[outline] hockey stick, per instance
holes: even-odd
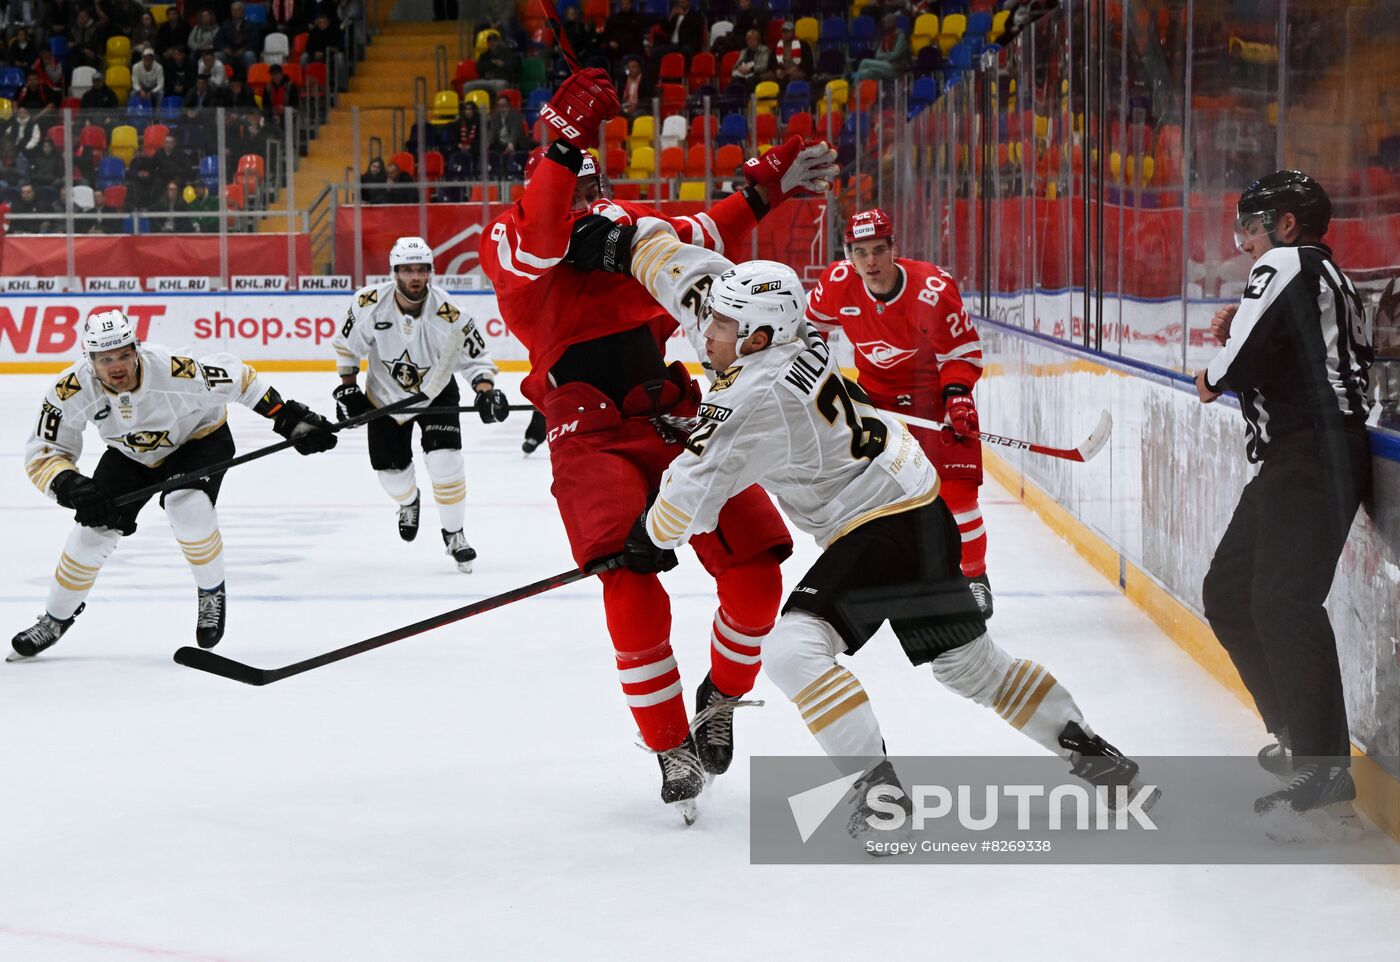
[[[476,413],[478,409],[474,406],[467,405],[452,407],[430,407],[412,413],[416,414]],[[507,406],[510,412],[533,412],[537,409],[531,404],[516,404]]]
[[[1044,455],[1079,462],[1086,462],[1096,456],[1106,443],[1112,431],[1112,420],[1109,411],[1104,410],[1097,425],[1086,440],[1076,447],[1061,449],[1033,443],[1018,439],[983,432],[979,432],[978,439],[985,443],[1025,450]],[[900,412],[883,409],[888,413],[895,415],[911,425],[930,429],[953,432],[953,427],[948,424],[904,414]]]
[[[577,73],[582,69],[579,61],[564,31],[560,16],[552,0],[540,0],[540,5],[543,13],[548,22],[562,53],[570,67],[571,72]]]
[[[281,668],[261,669],[238,662],[208,650],[194,647],[180,647],[173,656],[177,664],[255,686],[262,686],[373,650],[380,647],[483,613],[622,566],[622,557],[619,553],[595,562],[585,569],[574,569],[441,614]]]

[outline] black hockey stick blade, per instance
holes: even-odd
[[[262,669],[244,664],[200,648],[182,647],[173,655],[177,664],[253,686],[262,686],[396,642],[548,591],[622,566],[622,555],[614,555],[593,563],[584,569],[574,569],[482,600],[281,668]]]

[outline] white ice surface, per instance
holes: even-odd
[[[1390,866],[1030,866],[771,867],[748,865],[746,766],[740,763],[702,798],[701,820],[689,831],[657,798],[657,764],[634,746],[634,729],[619,692],[596,586],[582,583],[259,690],[174,666],[169,655],[193,636],[194,587],[161,511],[152,504],[101,575],[86,612],[54,651],[31,663],[0,665],[0,755],[6,828],[0,835],[0,959],[24,962],[172,959],[211,962],[354,962],[517,959],[616,960],[916,958],[1226,960],[1396,957],[1400,873]],[[474,575],[459,575],[442,552],[434,509],[426,505],[419,541],[405,546],[367,463],[363,431],[320,458],[287,453],[235,470],[220,501],[230,592],[229,629],[219,651],[263,667],[284,664],[571,567],[542,452],[521,457],[519,414],[500,427],[464,419],[468,459],[468,537],[480,553]],[[983,490],[997,608],[992,634],[1010,652],[1044,661],[1072,690],[1098,730],[1131,754],[1251,754],[1263,741],[1259,722],[1027,511],[991,482]],[[0,621],[6,638],[38,615],[70,516],[37,495],[22,470],[21,450],[48,375],[0,378]],[[854,661],[895,753],[1027,753],[1029,744],[986,711],[956,699],[907,664],[886,632]],[[664,580],[674,597],[673,641],[690,691],[704,677],[713,585],[690,556]],[[739,717],[741,753],[812,754],[817,750],[794,710],[763,677],[756,691],[769,705]],[[331,375],[272,375],[286,394],[328,411]],[[239,408],[230,419],[242,451],[275,440],[266,422]],[[803,537],[785,575],[791,585],[816,553]],[[85,467],[100,453],[91,432]]]

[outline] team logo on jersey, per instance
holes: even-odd
[[[61,401],[66,401],[81,391],[81,385],[75,373],[70,372],[61,379],[55,386],[55,393]]]
[[[444,302],[435,314],[443,319],[449,324],[454,324],[460,316],[460,310],[450,303]]]
[[[133,452],[142,453],[148,453],[161,448],[174,448],[173,444],[169,439],[169,431],[136,431],[127,434],[119,439]]]
[[[176,378],[194,379],[196,373],[196,366],[195,362],[192,358],[176,356],[171,356],[171,375]]]
[[[742,371],[742,367],[734,367],[719,373],[711,387],[711,392],[727,389],[736,381]]]
[[[420,367],[414,364],[406,348],[400,356],[392,361],[381,361],[388,371],[391,378],[405,390],[411,392],[417,391],[421,387],[424,377],[430,369],[429,367]]]
[[[1257,299],[1262,297],[1277,272],[1275,268],[1264,265],[1256,268],[1252,273],[1244,291],[1244,297],[1250,299]]]
[[[377,290],[373,288],[366,290],[357,297],[358,307],[363,308],[377,302]]]
[[[900,348],[881,340],[854,344],[856,348],[872,365],[882,369],[888,369],[900,363],[917,353],[917,349]]]

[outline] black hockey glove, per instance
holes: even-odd
[[[621,225],[601,215],[589,215],[580,219],[574,226],[564,261],[581,270],[596,270],[631,275],[632,243],[637,230],[636,226]]]
[[[500,390],[493,387],[489,390],[477,393],[474,404],[476,410],[483,423],[494,423],[506,420],[510,412],[509,402],[505,394]]]
[[[335,447],[338,441],[336,435],[329,430],[332,425],[328,420],[299,402],[288,399],[274,417],[273,429],[277,434],[293,442],[293,446],[300,454],[305,455],[327,451]]]
[[[674,550],[660,548],[653,543],[646,529],[646,510],[644,510],[632,527],[625,544],[623,552],[623,564],[627,569],[640,574],[654,574],[671,570],[679,564]]]
[[[112,498],[98,483],[74,470],[69,470],[58,475],[51,484],[51,488],[59,504],[75,511],[75,519],[81,525],[91,527],[117,527],[118,510]]]
[[[339,385],[333,392],[337,407],[337,420],[344,421],[368,413],[375,408],[358,385],[353,383]]]

